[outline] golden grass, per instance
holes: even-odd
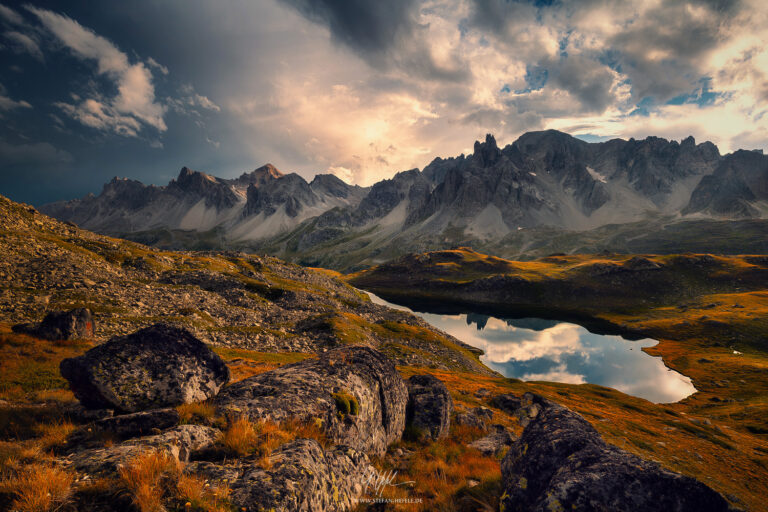
[[[224,432],[220,442],[226,451],[234,455],[242,457],[251,454],[256,450],[259,439],[259,434],[255,425],[247,417],[237,417],[229,422],[227,429]]]
[[[228,487],[221,485],[210,485],[202,478],[198,476],[182,474],[179,478],[176,484],[176,495],[178,500],[184,504],[184,510],[190,510],[212,512],[227,512],[233,510],[228,500],[231,491]]]
[[[391,499],[408,499],[412,502],[393,504],[392,510],[416,512],[438,511],[457,512],[484,510],[497,510],[500,493],[500,459],[492,456],[485,456],[467,444],[484,435],[480,430],[461,426],[452,426],[449,437],[428,443],[401,441],[391,448],[402,448],[412,451],[404,465],[392,465],[392,458],[374,460],[380,474],[397,472],[394,484],[414,481],[409,485],[385,486],[381,497]],[[468,493],[470,480],[474,480],[480,493]]]
[[[39,400],[38,396],[41,392],[44,400],[71,402],[72,398],[68,384],[59,373],[59,363],[65,358],[78,356],[92,346],[86,341],[50,341],[12,332],[8,324],[0,323],[0,399],[19,401]]]
[[[165,511],[164,501],[174,490],[181,475],[181,465],[179,461],[164,451],[147,451],[138,455],[121,468],[119,472],[120,482],[130,495],[133,503],[140,512],[161,512]]]
[[[316,357],[317,354],[293,352],[277,353],[252,351],[252,350],[213,346],[212,349],[225,361],[231,372],[231,382],[236,382],[277,368],[283,365],[304,360],[309,358]]]
[[[43,450],[48,450],[53,448],[60,447],[66,443],[68,436],[78,427],[70,421],[64,420],[60,420],[52,423],[39,424],[35,426],[35,430],[39,437],[38,442]]]
[[[201,401],[184,404],[177,406],[176,409],[179,414],[181,424],[190,423],[201,423],[205,424],[213,421],[216,414],[216,408],[210,401]]]
[[[71,498],[73,491],[72,485],[75,477],[70,473],[55,467],[37,464],[32,464],[27,466],[14,475],[3,480],[0,484],[1,491],[14,496],[11,505],[11,509],[20,512],[51,512],[58,509],[67,503]]]
[[[230,418],[228,425],[219,441],[220,446],[226,454],[239,457],[250,456],[256,456],[259,460],[259,464],[265,468],[270,467],[269,457],[272,452],[281,446],[295,439],[303,438],[316,440],[323,447],[329,446],[329,442],[325,436],[317,421],[304,421],[294,418],[278,423],[269,420],[253,421],[243,416]]]

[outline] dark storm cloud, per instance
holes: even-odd
[[[651,8],[641,11],[641,15],[627,18],[622,30],[606,38],[602,53],[584,53],[587,57],[603,66],[621,70],[631,80],[633,99],[638,102],[646,96],[661,102],[692,91],[702,76],[699,71],[699,61],[724,41],[732,22],[744,10],[741,0],[666,0]],[[512,50],[519,50],[532,58],[536,56],[521,37],[532,25],[551,26],[561,33],[561,54],[565,59],[561,67],[560,80],[553,80],[552,85],[560,86],[584,102],[588,109],[601,112],[610,100],[606,93],[610,83],[607,73],[599,74],[592,64],[585,70],[591,77],[581,79],[576,68],[567,63],[579,49],[570,44],[569,37],[576,26],[589,26],[590,18],[604,15],[606,10],[619,22],[623,15],[644,4],[605,0],[567,0],[547,2],[522,0],[471,0],[470,26],[480,30],[490,31]]]
[[[417,0],[393,0],[368,2],[361,0],[348,1],[340,0],[279,0],[295,9],[309,20],[328,27],[334,41],[342,44],[361,56],[372,66],[378,68],[397,67],[423,79],[450,82],[466,81],[470,76],[467,63],[455,56],[447,63],[437,63],[431,55],[426,27],[420,24],[417,19],[421,3]]]
[[[471,11],[470,24],[481,29],[488,30],[498,35],[509,36],[513,25],[529,23],[535,20],[537,6],[535,2],[523,0],[471,0]],[[551,3],[547,2],[540,6],[545,7]]]
[[[737,1],[707,0],[689,3],[669,0],[647,12],[607,42],[620,53],[619,63],[632,82],[634,98],[638,101],[648,95],[659,101],[665,101],[677,95],[689,92],[700,78],[698,66],[700,59],[716,48],[725,38],[725,32],[741,9],[741,3]],[[692,15],[691,8],[704,8],[704,12]]]
[[[615,75],[610,69],[591,59],[581,56],[571,56],[552,66],[552,84],[567,91],[579,101],[582,107],[582,111],[600,113],[604,112],[616,99],[611,91],[615,80]]]
[[[414,0],[365,1],[361,0],[281,0],[285,3],[293,7],[310,20],[328,25],[334,40],[350,47],[375,63],[382,64],[390,52],[399,46],[399,42],[412,36],[416,26],[416,15],[418,11],[418,2]]]

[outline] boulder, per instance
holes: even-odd
[[[460,412],[455,415],[454,420],[454,424],[469,427],[476,428],[485,432],[487,429],[486,423],[482,419],[472,412]]]
[[[390,359],[375,350],[365,347],[344,347],[324,353],[317,358],[288,365],[243,380],[225,388],[215,399],[215,403],[221,412],[231,415],[244,415],[253,420],[268,419],[279,422],[293,417],[302,421],[311,421],[321,425],[327,437],[336,444],[343,444],[361,451],[383,454],[387,446],[401,437],[405,426],[405,411],[409,391]]]
[[[469,446],[477,449],[485,455],[490,456],[494,456],[499,454],[506,448],[512,445],[516,438],[502,425],[492,425],[490,434],[473,442]]]
[[[180,419],[179,413],[173,408],[166,408],[121,415],[106,418],[96,421],[93,425],[94,430],[111,433],[121,438],[128,438],[151,434],[158,430],[162,430],[173,427],[179,423]]]
[[[504,489],[501,508],[506,511],[532,511],[541,512],[555,510],[606,512],[620,510],[631,510],[637,512],[672,510],[679,512],[726,512],[730,506],[721,495],[697,480],[665,469],[654,463],[640,458],[605,442],[598,433],[583,417],[568,409],[536,395],[525,393],[521,404],[526,408],[535,406],[537,414],[525,416],[530,420],[521,437],[511,448],[502,462],[502,482]]]
[[[482,406],[472,408],[472,412],[478,417],[484,420],[488,421],[492,420],[493,416],[493,411],[489,408]]]
[[[512,394],[504,394],[502,395],[497,395],[491,398],[490,405],[497,408],[510,415],[516,416],[519,410],[522,406],[521,398]]]
[[[125,412],[136,412],[144,410],[167,407],[207,399],[216,394],[229,379],[229,371],[222,359],[203,343],[186,330],[162,324],[157,324],[126,336],[116,337],[78,357],[62,360],[60,367],[61,373],[69,381],[71,389],[83,406],[94,409],[111,408]]]
[[[73,468],[78,471],[92,475],[109,475],[117,472],[119,468],[138,455],[149,450],[165,451],[180,462],[188,462],[192,453],[210,448],[221,435],[220,431],[214,428],[200,425],[180,425],[159,434],[132,439],[109,447],[79,450],[62,459],[58,459],[62,465]]]
[[[408,379],[407,384],[409,396],[406,414],[406,421],[408,426],[418,437],[435,440],[448,435],[450,426],[450,417],[453,410],[453,401],[445,385],[437,378],[428,374],[414,375]]]
[[[352,509],[357,505],[356,500],[368,490],[373,495],[374,491],[367,486],[377,474],[365,454],[348,447],[338,447],[324,452],[315,440],[300,439],[282,446],[271,454],[272,467],[266,470],[256,464],[247,465],[240,469],[240,476],[228,484],[232,490],[229,498],[232,503],[244,510],[261,510],[279,512],[310,511],[340,511]]]
[[[94,322],[92,314],[90,310],[85,308],[78,308],[68,311],[57,311],[49,312],[40,323],[31,323],[19,324],[12,327],[12,331],[27,334],[40,338],[51,340],[64,340],[89,339],[94,336]]]

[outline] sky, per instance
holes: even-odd
[[[134,0],[130,2],[50,1],[22,3],[0,0],[0,194],[35,205],[97,193],[114,175],[164,185],[185,166],[221,177],[234,177],[269,162],[285,172],[296,172],[308,179],[319,173],[332,173],[350,183],[369,185],[405,169],[422,168],[436,157],[471,153],[474,140],[492,132],[502,147],[527,131],[555,128],[590,141],[655,135],[678,141],[692,134],[697,141],[712,140],[724,153],[739,149],[768,149],[768,5],[762,0],[394,0],[365,2],[352,0]]]

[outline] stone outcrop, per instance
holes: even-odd
[[[87,339],[93,338],[94,334],[94,322],[92,314],[90,310],[85,308],[77,308],[69,311],[54,311],[47,314],[41,322],[37,323],[33,323],[17,324],[12,328],[14,332],[23,333],[49,340],[64,340]]]
[[[164,451],[181,462],[188,462],[192,453],[206,449],[212,446],[221,435],[220,431],[212,427],[197,425],[181,425],[157,434],[128,440],[110,447],[78,450],[66,457],[59,460],[62,465],[74,468],[78,471],[91,475],[108,474],[114,473],[123,465],[141,453],[153,450]]]
[[[327,437],[335,443],[345,445],[360,451],[383,454],[389,444],[400,438],[405,426],[405,415],[408,393],[406,386],[393,364],[383,354],[366,347],[345,347],[326,352],[317,358],[288,365],[238,382],[224,389],[214,401],[224,414],[244,415],[254,420],[270,419],[274,421],[281,421],[292,417],[304,421],[312,421],[321,425]]]
[[[606,443],[599,434],[584,418],[570,410],[536,395],[525,393],[522,402],[523,409],[533,408],[536,412],[521,415],[531,420],[521,436],[502,461],[502,478],[504,489],[501,506],[504,511],[544,512],[554,510],[583,511],[605,511],[630,510],[638,512],[666,510],[681,512],[723,512],[729,510],[729,505],[721,495],[695,479],[675,473]]]
[[[284,445],[271,455],[272,467],[266,470],[256,464],[246,465],[237,471],[237,478],[231,479],[234,474],[229,474],[229,485],[232,490],[230,500],[243,510],[286,512],[301,511],[339,511],[351,509],[356,505],[355,500],[364,493],[376,472],[366,455],[348,447],[338,447],[324,452],[315,440],[301,439]]]
[[[506,448],[512,445],[516,438],[502,425],[493,425],[489,434],[473,442],[469,446],[477,449],[485,455],[498,455]]]
[[[151,434],[155,431],[170,428],[178,424],[180,420],[180,414],[173,408],[165,408],[122,415],[114,416],[96,421],[93,425],[93,430],[110,433],[122,438],[128,438]]]
[[[457,425],[474,428],[484,431],[486,431],[487,427],[486,423],[482,419],[472,412],[460,412],[455,415],[454,419],[454,423]]]
[[[445,385],[437,378],[428,374],[411,376],[407,382],[409,396],[406,414],[406,422],[416,436],[422,438],[435,440],[447,436],[450,428],[450,419],[453,408],[453,401]]]
[[[86,408],[111,408],[125,412],[135,412],[149,409],[167,407],[211,398],[229,379],[229,371],[226,365],[212,350],[186,330],[161,324],[157,324],[126,336],[116,337],[76,358],[66,359],[60,365],[61,374],[68,380],[75,395]]]

